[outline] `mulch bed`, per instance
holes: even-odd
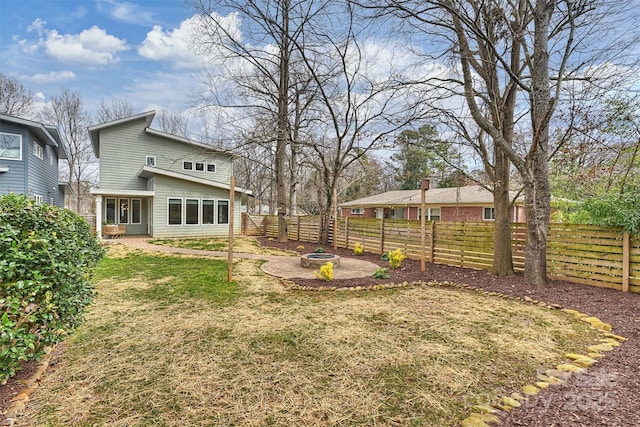
[[[526,283],[521,275],[497,278],[484,271],[427,263],[426,272],[420,272],[420,261],[405,259],[400,269],[389,269],[390,279],[377,280],[372,277],[344,280],[333,280],[331,287],[366,286],[390,282],[397,283],[417,281],[445,281],[464,284],[518,297],[528,297],[580,311],[595,316],[612,325],[615,333],[629,339],[622,345],[615,349],[584,373],[571,376],[565,383],[543,390],[538,396],[531,398],[520,408],[501,416],[501,426],[554,427],[568,427],[600,426],[613,427],[624,426],[635,427],[640,425],[640,408],[637,404],[640,382],[638,366],[640,362],[640,295],[607,289],[574,284],[563,281],[551,281],[545,286],[537,286]],[[34,368],[34,364],[27,364],[23,370],[5,385],[0,387],[0,426],[4,420],[4,414],[12,398],[20,390]],[[334,251],[332,246],[296,241],[281,243],[263,238],[259,242],[264,246],[296,251],[299,245],[305,246],[304,252],[312,252],[318,247],[345,257],[354,256],[352,251],[340,248]],[[316,279],[292,279],[297,285],[319,287],[327,284]],[[388,263],[380,260],[380,255],[366,253],[358,257],[387,268]]]
[[[397,283],[417,281],[445,281],[479,287],[491,292],[497,292],[517,297],[528,297],[580,311],[597,317],[613,326],[613,332],[629,339],[583,373],[573,375],[563,384],[551,387],[525,402],[522,407],[501,416],[501,426],[554,427],[568,427],[600,426],[613,427],[624,426],[637,427],[640,423],[640,407],[637,403],[640,391],[640,294],[629,293],[608,289],[575,284],[564,281],[550,281],[545,287],[528,284],[521,275],[506,277],[495,277],[484,271],[427,263],[425,272],[420,272],[420,261],[405,259],[400,269],[389,269],[390,279],[377,280],[372,277],[331,281],[331,287],[366,286],[390,282]],[[340,248],[334,251],[332,246],[296,241],[283,243],[261,237],[260,243],[264,246],[296,251],[299,245],[305,246],[304,252],[312,252],[319,247],[343,257],[354,256],[352,251]],[[365,253],[357,258],[375,263],[383,267],[388,267],[388,262],[381,261],[378,254]],[[327,284],[317,279],[292,279],[297,285],[319,287]]]

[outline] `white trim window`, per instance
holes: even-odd
[[[211,225],[215,223],[215,201],[212,199],[204,199],[200,202],[202,203],[201,208],[201,220],[203,225]]]
[[[128,224],[129,222],[130,204],[130,200],[127,198],[121,198],[118,200],[119,204],[119,219],[118,223],[121,224]]]
[[[18,134],[12,134],[8,133],[0,132],[0,159],[15,160],[22,160],[22,135]]]
[[[168,198],[168,225],[182,225],[182,221],[183,215],[182,211],[183,199],[181,198]]]
[[[193,170],[193,162],[191,161],[183,161],[183,170]]]
[[[216,164],[212,163],[207,163],[206,166],[206,171],[211,173],[215,173],[216,171]]]
[[[185,201],[185,225],[199,225],[199,199],[190,199],[188,197]]]
[[[432,221],[439,221],[441,218],[441,208],[439,207],[432,207],[430,208],[426,208],[426,215],[425,220]],[[417,208],[417,219],[421,221],[421,208]]]
[[[146,158],[145,162],[146,166],[155,167],[156,165],[156,156],[147,155]]]
[[[483,220],[487,221],[491,221],[495,220],[495,208],[493,207],[484,207],[483,210]]]
[[[206,171],[205,170],[205,163],[203,162],[196,162],[195,165],[195,171],[202,172]]]
[[[116,199],[114,198],[106,198],[105,203],[105,220],[107,224],[115,224],[116,222]]]
[[[141,206],[142,200],[138,198],[133,198],[135,199],[131,199],[131,224],[141,224]]]
[[[351,214],[357,215],[361,215],[364,214],[364,208],[352,208],[351,210]]]
[[[33,144],[33,154],[40,159],[43,160],[44,156],[44,152],[43,147],[38,144],[38,143],[34,141]]]
[[[33,197],[34,203],[37,205],[42,204],[44,200],[42,195],[40,195],[34,194]]]
[[[229,222],[229,200],[218,200],[217,203],[217,224],[228,224]]]

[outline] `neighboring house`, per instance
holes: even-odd
[[[0,194],[6,194],[13,193],[26,195],[37,203],[45,202],[63,208],[65,199],[65,191],[71,191],[67,183],[59,183],[59,177],[58,160],[67,158],[65,150],[57,128],[26,119],[0,114]]]
[[[426,220],[461,221],[491,221],[495,219],[495,211],[492,193],[479,185],[461,187],[428,189],[425,193]],[[403,190],[391,191],[368,197],[340,204],[341,217],[381,218],[398,219],[420,219],[421,201],[421,190]],[[525,222],[525,210],[521,203],[516,203],[512,209],[511,218],[513,222]]]
[[[149,128],[156,111],[151,111],[129,117],[89,127],[89,132],[94,152],[100,163],[99,174],[99,187],[90,191],[96,198],[96,218],[98,237],[102,236],[100,224],[116,224],[123,225],[127,235],[148,235],[154,237],[168,237],[228,235],[230,214],[230,178],[232,174],[232,156],[204,144]],[[247,190],[235,189],[234,230],[240,231],[241,194],[250,194]]]

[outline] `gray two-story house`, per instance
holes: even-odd
[[[96,197],[96,224],[114,224],[123,225],[127,235],[146,235],[155,237],[215,236],[228,234],[230,215],[234,215],[234,230],[240,232],[241,195],[250,193],[242,189],[234,189],[234,213],[230,212],[231,200],[230,179],[232,175],[232,155],[217,150],[208,145],[149,128],[156,111],[150,111],[88,128],[95,155],[99,160],[99,187],[90,190]],[[101,227],[97,227],[98,237],[102,236]]]
[[[45,202],[63,208],[65,203],[65,190],[69,188],[67,184],[59,182],[59,159],[66,159],[67,156],[57,128],[34,121],[2,114],[0,114],[0,194],[6,194],[13,193],[26,195],[37,203]]]

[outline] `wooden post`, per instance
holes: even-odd
[[[346,216],[345,219],[344,234],[345,232],[345,248],[348,249],[349,247],[348,240],[349,242],[349,230],[348,226],[349,222],[349,216]]]
[[[384,218],[382,218],[380,224],[380,253],[383,254],[384,252]]]
[[[430,235],[430,244],[429,242],[430,248],[430,263],[434,263],[434,254],[435,250],[434,245],[435,223],[435,221],[431,220]]]
[[[629,290],[630,263],[630,237],[629,233],[623,233],[623,269],[622,276],[623,274],[622,289],[623,292],[628,292]]]
[[[337,251],[338,245],[337,241],[338,227],[337,220],[338,216],[337,197],[337,192],[335,188],[334,187],[332,198],[333,196],[333,246],[334,252]]]
[[[426,218],[425,214],[426,202],[426,197],[425,193],[429,188],[430,180],[425,178],[426,179],[422,179],[421,188],[421,258],[421,271],[425,271],[426,267],[425,262],[425,234]]]
[[[235,177],[231,175],[230,182],[230,192],[229,215],[229,225],[228,248],[228,282],[231,282],[233,279],[233,250],[234,228],[234,220],[235,212],[234,208],[235,202]]]

